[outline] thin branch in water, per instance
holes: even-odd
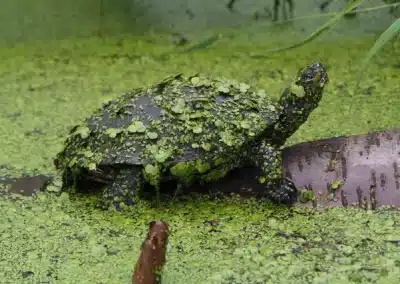
[[[207,48],[221,38],[221,34],[214,34],[199,42],[192,45],[191,45],[180,52],[181,53],[185,53],[194,51]]]
[[[147,236],[144,242],[143,242],[140,255],[137,261],[131,278],[132,284],[153,284],[160,283],[161,277],[161,271],[166,260],[166,247],[168,240],[169,231],[167,222],[159,220],[150,222]]]
[[[335,16],[339,14],[338,12],[330,12],[332,13],[327,13],[313,14],[306,16],[298,17],[290,19],[284,20],[279,21],[271,24],[272,25],[277,25],[289,22],[295,21],[312,19],[317,18],[322,18],[326,17]],[[352,12],[359,14],[357,13],[366,13],[383,9],[388,8],[394,8],[398,6],[400,6],[400,2],[397,3],[389,4],[388,4],[372,7],[370,8],[356,9]]]
[[[334,24],[340,20],[344,15],[352,11],[354,8],[359,6],[363,1],[364,0],[353,0],[353,1],[346,5],[345,9],[316,30],[311,34],[301,41],[292,45],[290,45],[286,47],[267,50],[266,53],[269,53],[283,51],[299,47],[313,40],[318,36],[328,29]],[[266,57],[266,54],[256,54],[252,53],[254,54],[250,54],[250,57],[257,58],[261,58]]]

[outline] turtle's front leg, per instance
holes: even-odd
[[[260,183],[265,184],[267,188],[267,195],[275,202],[279,204],[293,204],[297,199],[298,195],[298,191],[294,184],[288,179],[282,177],[282,155],[280,150],[268,143],[263,142],[251,150],[252,154],[251,159],[254,165],[258,167],[261,171],[261,175],[258,179]]]
[[[141,167],[129,167],[120,169],[115,178],[113,182],[104,189],[103,194],[103,202],[112,203],[119,212],[121,201],[127,205],[133,205],[135,199],[138,198],[138,194],[142,188],[144,184],[144,180]]]

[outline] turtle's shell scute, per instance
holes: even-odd
[[[180,161],[189,161],[205,157],[214,158],[219,155],[223,157],[229,154],[234,155],[247,142],[255,138],[277,121],[280,111],[279,106],[273,103],[268,95],[263,91],[258,91],[243,83],[221,79],[212,79],[199,75],[188,77],[176,75],[165,80],[147,89],[138,89],[104,105],[81,125],[74,127],[68,137],[64,151],[59,154],[59,159],[64,167],[78,167],[94,168],[99,165],[127,164],[134,165],[156,164],[164,167]]]

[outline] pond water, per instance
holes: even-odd
[[[218,200],[197,197],[163,204],[160,209],[153,208],[145,201],[120,213],[95,210],[92,199],[64,194],[40,194],[35,198],[1,195],[0,200],[0,268],[0,283],[129,283],[132,269],[150,221],[158,217],[170,222],[171,234],[164,273],[164,283],[295,283],[394,283],[400,276],[400,217],[398,212],[382,211],[374,212],[337,208],[318,213],[308,209],[278,208],[265,202],[241,201],[236,198]],[[286,25],[265,27],[265,34],[261,25],[251,29],[247,26],[233,29],[206,30],[210,34],[221,35],[212,45],[181,54],[170,33],[152,32],[141,36],[123,35],[104,38],[96,37],[25,43],[0,49],[0,150],[0,176],[18,176],[39,174],[54,175],[53,157],[63,147],[62,143],[71,126],[78,123],[105,101],[131,89],[157,82],[170,74],[203,72],[213,76],[233,78],[267,89],[271,96],[278,97],[285,86],[291,83],[298,69],[315,60],[326,64],[330,80],[320,105],[287,144],[341,135],[351,135],[399,127],[400,115],[400,41],[389,42],[373,60],[364,76],[358,94],[353,92],[361,60],[379,34],[367,32],[356,37],[351,33],[330,32],[321,39],[298,48],[260,58],[249,57],[254,53],[265,54],[266,50],[296,42],[309,30]],[[216,220],[216,229],[208,226],[206,220]],[[189,39],[191,43],[202,40],[194,34]]]

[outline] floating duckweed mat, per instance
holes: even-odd
[[[323,62],[327,67],[330,81],[319,107],[311,115],[309,119],[287,143],[292,143],[341,135],[352,135],[397,127],[400,120],[400,87],[398,83],[400,75],[399,43],[387,44],[382,52],[371,64],[360,87],[361,91],[355,96],[351,95],[362,56],[360,50],[368,50],[374,41],[374,37],[347,39],[326,43],[319,41],[291,51],[271,55],[267,58],[256,59],[248,57],[251,52],[260,52],[278,44],[278,40],[261,42],[262,34],[254,35],[239,34],[235,40],[224,37],[210,48],[182,54],[170,52],[175,48],[166,37],[126,37],[107,39],[64,40],[46,43],[31,43],[7,49],[0,49],[0,100],[0,150],[0,173],[12,173],[16,175],[22,171],[46,174],[54,171],[52,159],[62,147],[62,143],[71,126],[81,121],[105,100],[119,96],[123,92],[158,81],[169,75],[181,72],[189,73],[202,72],[211,75],[237,79],[266,89],[271,96],[277,97],[294,78],[298,69],[314,61]],[[167,51],[169,56],[163,56]]]
[[[151,209],[144,200],[134,208],[125,209],[122,214],[111,211],[100,211],[93,209],[91,202],[86,199],[72,199],[65,193],[60,196],[41,194],[36,198],[15,199],[10,197],[0,200],[0,227],[1,283],[129,283],[133,266],[138,256],[141,243],[145,237],[149,220],[162,218],[169,222],[171,233],[167,249],[167,263],[164,270],[163,283],[369,283],[396,283],[400,276],[400,213],[393,211],[381,211],[372,212],[353,209],[347,210],[336,208],[323,212],[297,208],[277,208],[263,201],[248,200],[242,201],[234,197],[216,200],[197,197],[163,205],[161,209]]]
[[[0,283],[129,283],[131,271],[146,233],[148,222],[156,218],[167,219],[172,230],[164,275],[164,283],[349,283],[396,283],[400,276],[399,227],[399,213],[387,211],[368,212],[356,210],[331,209],[327,212],[319,213],[302,209],[280,209],[256,201],[240,202],[236,200],[212,201],[199,198],[167,204],[160,210],[151,209],[144,201],[123,214],[97,211],[87,199],[70,199],[65,193],[59,197],[41,193],[38,198],[17,199],[0,195],[0,268]],[[299,68],[313,61],[322,61],[328,69],[330,81],[319,107],[311,115],[309,119],[290,140],[287,144],[339,135],[352,135],[397,127],[400,120],[399,51],[399,42],[387,45],[369,67],[359,93],[355,97],[351,95],[362,54],[360,50],[368,50],[376,38],[370,37],[327,42],[319,41],[291,51],[273,55],[269,58],[255,59],[247,55],[275,47],[277,41],[260,34],[256,44],[251,36],[245,34],[234,41],[224,36],[210,48],[182,54],[169,53],[173,47],[166,37],[151,36],[104,39],[67,40],[45,43],[29,43],[9,49],[0,49],[0,150],[0,175],[54,174],[53,157],[61,150],[64,138],[72,125],[79,122],[103,102],[133,88],[153,83],[171,74],[181,72],[189,73],[200,72],[237,79],[267,89],[270,95],[277,97],[284,86],[289,84]],[[353,109],[348,113],[350,103]]]

